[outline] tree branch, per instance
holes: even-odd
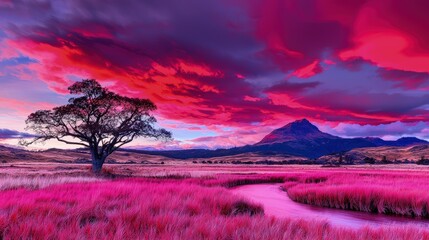
[[[90,146],[84,143],[74,142],[73,142],[62,139],[58,137],[55,137],[56,139],[57,140],[64,143],[68,144],[79,145],[87,147],[88,147]]]

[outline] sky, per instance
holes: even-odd
[[[149,140],[138,140],[130,146],[168,149],[232,147],[255,143],[272,130],[297,119],[306,118],[324,131],[344,137],[377,136],[386,139],[394,139],[404,136],[414,136],[429,140],[429,18],[429,1],[373,0],[187,0],[177,1],[155,0],[94,1],[66,0],[0,0],[0,143],[15,144],[20,136],[29,136],[25,129],[25,119],[32,112],[65,104],[69,97],[67,87],[77,80],[93,78],[113,91],[127,96],[151,99],[159,107],[155,113],[160,126],[172,131],[174,140],[168,143],[160,143]],[[47,146],[61,146],[52,141]]]

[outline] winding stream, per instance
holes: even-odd
[[[415,226],[429,227],[429,220],[423,219],[415,219],[395,216],[391,216],[353,211],[346,210],[317,207],[295,202],[290,199],[285,192],[280,189],[280,184],[254,184],[241,186],[231,189],[232,193],[242,196],[262,205],[266,215],[273,216],[280,218],[299,218],[308,220],[315,219],[327,220],[331,224],[335,226],[354,228],[359,228],[365,226],[375,227],[383,225],[402,225],[411,224]]]

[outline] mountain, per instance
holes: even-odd
[[[298,156],[303,156],[309,158],[317,158],[324,155],[339,152],[347,151],[355,148],[375,146],[378,146],[378,144],[363,138],[343,138],[322,132],[314,125],[310,123],[307,119],[303,119],[288,124],[285,126],[273,131],[253,146],[253,150],[264,152],[286,153]]]
[[[205,158],[235,155],[245,153],[256,153],[267,156],[278,154],[286,154],[290,156],[313,158],[318,158],[324,155],[348,151],[353,149],[367,147],[390,146],[407,146],[419,144],[426,144],[429,142],[413,137],[401,138],[395,141],[386,141],[380,138],[367,137],[365,138],[343,138],[322,132],[314,125],[306,119],[301,119],[288,124],[271,132],[256,144],[228,149],[219,149],[215,150],[197,149],[169,151],[144,151],[144,153],[164,156],[181,159],[196,158]]]
[[[306,140],[310,141],[316,139],[338,139],[340,138],[320,131],[317,127],[312,124],[306,119],[302,119],[288,124],[280,128],[273,131],[262,139],[261,141],[255,144],[256,146],[261,145],[275,144],[296,141]]]

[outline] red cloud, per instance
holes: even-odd
[[[260,98],[248,96],[246,95],[244,98],[245,101],[256,102],[261,101],[261,99]]]
[[[380,124],[397,121],[420,121],[429,115],[422,106],[428,104],[427,96],[422,93],[414,98],[396,88],[419,90],[427,81],[429,46],[428,21],[423,20],[429,10],[429,3],[418,0],[418,6],[406,1],[377,1],[303,0],[241,1],[235,2],[186,0],[186,4],[157,2],[148,7],[145,2],[137,1],[132,6],[120,3],[101,4],[96,7],[74,1],[71,8],[80,10],[64,14],[64,9],[55,9],[56,5],[34,3],[31,8],[27,6],[0,8],[0,15],[11,16],[16,10],[16,18],[22,21],[9,21],[7,43],[22,54],[36,60],[27,67],[57,92],[66,93],[66,88],[75,78],[96,78],[116,91],[124,94],[153,99],[159,107],[159,114],[166,118],[208,126],[221,125],[245,128],[253,124],[272,125],[303,117],[321,121]],[[381,67],[377,74],[385,81],[393,81],[398,94],[382,93],[387,89],[376,89],[372,92],[348,88],[343,79],[337,79],[337,87],[330,90],[322,77],[330,68],[323,69],[321,63],[330,64],[334,62],[337,68],[359,72],[363,63]],[[294,83],[292,77],[307,78],[306,82]],[[16,57],[17,53],[13,50],[2,55]],[[33,18],[41,13],[41,18]]]
[[[381,1],[372,0],[370,1],[357,1],[362,3],[358,8],[352,9],[348,9],[350,16],[354,16],[353,21],[345,21],[340,16],[338,20],[343,21],[351,31],[350,39],[352,46],[348,49],[343,49],[339,56],[344,59],[355,57],[359,57],[372,62],[381,67],[407,71],[424,72],[429,72],[429,68],[427,62],[429,59],[429,35],[426,30],[429,28],[429,22],[425,20],[429,9],[429,2],[424,0],[413,1],[412,3],[407,1],[395,1],[391,0]],[[336,4],[329,5],[334,9],[340,10],[342,6],[346,3],[342,1],[337,1]]]
[[[323,59],[323,54],[330,53],[338,53],[341,59],[360,58],[370,61],[379,66],[399,70],[421,72],[429,72],[428,62],[429,58],[429,35],[427,31],[429,24],[426,20],[429,9],[429,1],[421,0],[413,2],[388,0],[384,1],[372,0],[367,1],[361,0],[343,1],[339,0],[291,1],[274,0],[264,2],[254,10],[259,14],[259,36],[268,42],[268,49],[283,65],[287,69],[301,68],[315,61]]]
[[[300,78],[308,78],[313,76],[323,71],[323,69],[321,66],[319,61],[317,60],[314,61],[314,62],[304,67],[298,69],[294,71],[292,75],[296,76]]]

